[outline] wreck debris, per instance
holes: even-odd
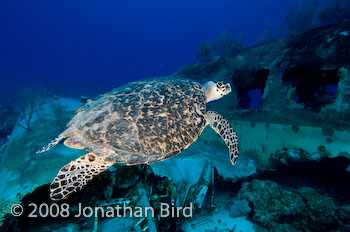
[[[228,54],[210,62],[193,64],[182,67],[174,76],[191,78],[200,82],[205,79],[211,79],[231,82],[234,87],[230,98],[223,99],[221,105],[216,107],[225,110],[229,109],[230,119],[238,120],[283,123],[287,124],[291,122],[299,125],[316,126],[323,124],[330,124],[337,128],[350,129],[350,125],[347,119],[350,115],[350,102],[349,98],[350,84],[349,72],[350,68],[350,36],[337,36],[350,27],[349,21],[339,24],[329,25],[293,36],[245,49],[235,54]]]

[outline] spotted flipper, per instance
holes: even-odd
[[[218,133],[225,142],[229,149],[230,156],[230,160],[233,165],[237,162],[238,154],[239,154],[238,143],[238,138],[236,133],[227,121],[227,120],[217,113],[212,111],[208,111],[207,114],[207,121],[210,126]]]
[[[110,161],[106,161],[103,157],[95,155],[94,153],[89,153],[83,156],[82,156],[75,160],[73,160],[62,168],[61,169],[53,181],[50,186],[50,198],[53,200],[59,200],[67,198],[70,194],[79,190],[91,180],[95,176],[101,173],[107,169],[115,163]]]

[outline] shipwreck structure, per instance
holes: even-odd
[[[219,104],[223,110],[230,110],[227,114],[230,119],[281,123],[314,126],[332,126],[337,129],[349,129],[350,103],[350,80],[349,76],[350,64],[350,22],[341,24],[329,25],[296,35],[241,50],[233,54],[227,54],[207,62],[203,62],[185,66],[173,75],[194,79],[201,82],[205,80],[219,80],[231,82],[235,90],[230,99],[224,98],[225,104]]]

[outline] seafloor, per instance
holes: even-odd
[[[225,116],[238,133],[239,138],[240,156],[235,167],[230,164],[226,146],[216,133],[209,128],[205,129],[201,137],[189,148],[174,158],[150,165],[129,166],[115,165],[91,181],[83,190],[60,202],[52,202],[49,198],[49,184],[63,165],[85,153],[60,144],[46,153],[40,154],[34,153],[63,130],[66,123],[85,99],[46,98],[34,109],[25,109],[22,116],[16,115],[10,107],[0,106],[0,179],[1,230],[6,231],[228,231],[350,231],[350,123],[350,23],[330,25],[219,57],[212,60],[183,67],[173,75],[192,79],[202,82],[208,80],[230,82],[234,92],[217,102],[209,105],[209,109],[214,110]],[[76,218],[80,205],[105,209],[119,205],[123,207],[152,207],[155,215],[125,215],[109,217],[100,213]],[[194,206],[190,218],[184,210],[174,217],[162,215],[161,204],[168,204],[171,208]],[[69,215],[55,217],[45,214],[51,209],[61,209],[69,203]],[[24,208],[23,214],[16,217],[10,214],[13,204],[21,204]],[[256,91],[261,93],[258,107],[252,107],[253,98],[249,91]],[[31,112],[30,129],[25,119]],[[32,203],[39,208],[32,214],[34,207]],[[17,124],[14,117],[20,117]]]

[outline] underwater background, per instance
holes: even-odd
[[[285,0],[211,1],[207,0],[177,1],[31,1],[21,2],[4,0],[0,2],[0,208],[0,231],[350,231],[350,73],[350,0]],[[226,118],[238,133],[240,153],[236,166],[231,165],[226,145],[212,129],[206,128],[198,140],[176,157],[150,165],[125,166],[117,164],[92,180],[87,186],[64,201],[56,202],[49,199],[49,185],[61,167],[87,152],[60,145],[44,154],[35,153],[62,132],[78,108],[99,95],[133,81],[147,78],[168,76],[191,79],[200,83],[210,80],[230,83],[233,91],[223,98],[207,105],[208,110],[214,110]],[[107,208],[125,204],[131,207],[153,207],[155,216],[107,216],[100,213],[77,217],[73,216],[79,211],[79,205]],[[192,216],[161,217],[161,203],[179,207],[193,206]],[[61,211],[65,203],[70,206],[70,216],[51,215]],[[33,203],[39,208],[34,211]]]

